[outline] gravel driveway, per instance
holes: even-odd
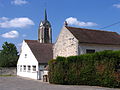
[[[105,88],[94,86],[79,86],[65,85],[55,85],[39,81],[40,80],[34,80],[26,78],[16,77],[16,76],[14,77],[0,77],[0,90],[120,90],[120,89]]]

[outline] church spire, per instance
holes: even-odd
[[[47,21],[47,13],[45,8],[45,17],[44,15],[45,21]]]
[[[38,31],[38,41],[41,43],[52,43],[52,30],[50,22],[47,20],[47,13],[45,8],[44,15],[44,19],[45,20],[41,21]]]

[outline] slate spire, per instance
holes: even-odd
[[[47,13],[45,8],[45,15],[44,16],[46,22],[47,20]]]

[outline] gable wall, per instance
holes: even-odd
[[[63,57],[78,55],[78,41],[72,34],[69,30],[66,29],[68,28],[63,27],[56,42],[54,45],[53,50],[53,58],[56,58],[58,56],[65,56]]]
[[[22,49],[20,56],[18,60],[17,67],[17,75],[25,77],[29,77],[35,79],[39,78],[37,77],[38,69],[38,62],[35,57],[31,51],[29,47],[25,41],[23,41],[22,47],[21,51]],[[33,65],[37,66],[36,67],[36,71],[32,71],[32,68]],[[29,73],[28,70],[28,65],[30,65],[31,66],[31,70]],[[26,65],[26,71],[23,71],[23,65]],[[20,65],[22,65],[22,71],[20,71]],[[25,54],[27,54],[26,58],[25,55]]]

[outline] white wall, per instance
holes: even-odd
[[[72,35],[74,34],[70,34],[72,33],[65,27],[63,27],[60,33],[56,42],[53,47],[53,58],[56,58],[58,56],[65,56],[63,57],[78,55],[78,40]]]
[[[109,45],[95,44],[79,44],[79,49],[80,53],[78,54],[85,54],[86,53],[86,49],[94,49],[95,51],[95,52],[107,50],[120,50],[120,45]]]
[[[39,78],[38,73],[39,73],[38,70],[38,62],[32,52],[29,47],[25,41],[24,40],[22,46],[21,51],[22,49],[20,56],[18,60],[17,67],[17,75],[25,77],[29,77],[30,78],[35,79]],[[27,66],[30,65],[31,66],[31,70],[33,65],[36,66],[36,71],[30,70],[32,71],[28,71],[28,67]],[[27,65],[26,66],[26,71],[23,71],[23,65]],[[22,65],[22,71],[20,71],[20,65]],[[25,53],[27,55],[25,58]]]

